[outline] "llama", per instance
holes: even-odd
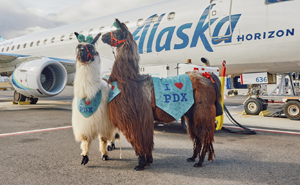
[[[108,116],[107,107],[108,99],[110,91],[110,86],[100,76],[100,57],[98,53],[95,49],[95,45],[101,34],[99,33],[94,39],[89,35],[86,42],[84,36],[75,32],[76,37],[80,43],[77,45],[76,72],[74,82],[74,97],[72,105],[72,121],[73,131],[76,141],[81,142],[81,147],[83,159],[81,164],[87,164],[89,160],[88,155],[89,148],[91,141],[98,136],[100,141],[99,148],[102,154],[102,160],[108,160],[107,143],[114,140],[114,137],[118,135],[115,127],[111,123]],[[109,150],[112,147],[108,146]]]
[[[107,33],[102,36],[102,41],[107,44],[116,47],[117,53],[109,79],[109,83],[116,82],[121,92],[108,104],[108,112],[111,123],[122,131],[126,138],[131,144],[138,158],[138,166],[135,166],[134,171],[142,170],[153,162],[152,152],[154,143],[153,142],[154,120],[166,123],[170,123],[176,120],[173,117],[157,107],[155,98],[153,81],[151,75],[139,75],[139,54],[137,45],[127,27],[124,23],[120,23],[117,18],[114,24],[118,29],[114,31]],[[194,103],[188,111],[184,115],[188,121],[188,133],[193,143],[193,155],[186,160],[191,163],[199,156],[199,162],[193,165],[196,167],[201,167],[205,158],[206,153],[208,152],[208,160],[212,162],[215,156],[213,146],[214,134],[215,126],[216,108],[219,108],[220,90],[220,81],[216,75],[208,73],[204,76],[197,71],[187,73],[192,84],[192,95],[194,98]]]

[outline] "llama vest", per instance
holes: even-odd
[[[118,87],[116,80],[115,82],[112,82],[111,90],[109,96],[108,102],[110,102],[121,92]]]
[[[100,89],[98,92],[92,100],[88,101],[86,101],[86,98],[82,99],[79,99],[78,97],[77,103],[78,111],[86,118],[87,118],[94,114],[98,108],[101,102],[102,97],[102,93]]]
[[[164,78],[152,77],[154,88],[156,102],[156,106],[163,110],[177,120],[185,114],[190,108],[194,103],[193,89],[191,80],[190,79],[189,75],[185,74],[181,75]]]

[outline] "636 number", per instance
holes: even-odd
[[[256,80],[256,82],[263,82],[267,83],[268,81],[267,82],[267,77],[257,77]]]

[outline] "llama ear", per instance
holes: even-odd
[[[73,33],[76,35],[78,41],[80,42],[84,42],[85,40],[85,39],[84,35],[80,34],[79,34],[76,32]]]
[[[94,45],[97,41],[101,35],[101,33],[98,33],[91,44],[93,44]]]
[[[73,33],[75,34],[77,39],[78,39],[78,35],[80,35],[76,32]]]
[[[122,31],[124,32],[127,31],[126,27],[122,24],[124,23],[122,23],[116,18],[115,20],[118,26],[121,30]]]

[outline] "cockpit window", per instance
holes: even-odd
[[[266,0],[266,4],[271,4],[281,2],[288,1],[292,1],[290,0]]]

